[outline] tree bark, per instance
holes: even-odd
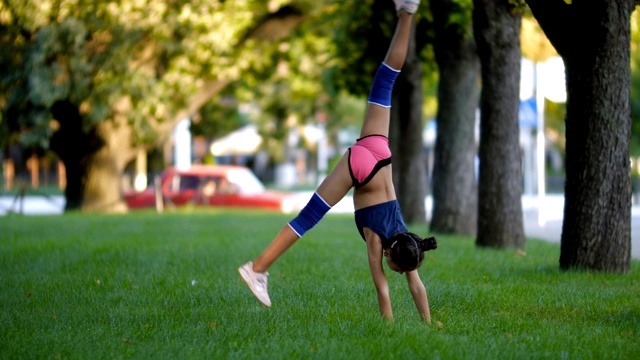
[[[405,63],[394,87],[392,103],[390,135],[393,158],[393,176],[398,200],[403,212],[405,222],[421,224],[426,223],[425,197],[427,188],[425,159],[423,154],[422,131],[422,107],[423,103],[422,80],[422,66],[416,52],[415,33],[415,23],[413,30]]]
[[[131,137],[131,128],[121,121],[109,121],[101,123],[88,132],[82,128],[83,120],[77,106],[68,101],[54,103],[52,113],[55,119],[59,121],[60,127],[51,139],[51,147],[64,163],[66,170],[67,185],[65,189],[66,204],[65,211],[100,212],[111,213],[126,212],[127,208],[121,198],[120,187],[123,171],[127,161],[132,158]]]
[[[631,188],[629,150],[631,121],[630,102],[631,73],[630,68],[630,17],[634,7],[634,0],[616,1],[576,1],[570,6],[558,1],[551,7],[546,6],[548,1],[528,1],[534,15],[565,63],[567,94],[566,133],[566,173],[564,219],[561,240],[560,268],[564,269],[579,268],[601,271],[625,273],[630,270],[631,252]],[[551,23],[551,16],[564,18],[563,24]]]
[[[519,142],[518,112],[519,108],[520,52],[519,40],[521,17],[507,0],[492,1],[486,0],[474,0],[473,20],[474,24],[474,32],[481,64],[482,77],[480,143],[479,156],[480,160],[477,235],[476,245],[497,248],[524,247],[524,230],[521,199],[522,193],[522,163]]]
[[[479,95],[479,85],[480,65],[475,43],[471,32],[467,33],[459,26],[449,24],[449,19],[454,10],[455,2],[450,0],[430,0],[434,20],[436,38],[434,46],[436,60],[439,70],[437,129],[433,175],[433,213],[430,226],[432,232],[465,235],[475,235],[477,222],[477,184],[475,170],[476,145],[475,140],[475,121]]]

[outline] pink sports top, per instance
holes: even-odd
[[[387,165],[391,164],[391,151],[389,147],[389,141],[387,137],[383,135],[378,135],[374,134],[363,137],[357,140],[356,144],[349,148],[349,169],[353,184],[356,188],[363,186],[371,180],[380,169]]]

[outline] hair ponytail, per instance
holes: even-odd
[[[389,248],[391,251],[389,255],[391,260],[401,269],[404,271],[412,271],[420,267],[423,260],[425,251],[433,250],[437,248],[437,243],[435,237],[431,237],[424,239],[413,233],[405,232],[403,233],[398,233],[389,238],[390,245]]]
[[[420,241],[420,248],[422,251],[426,251],[435,250],[437,247],[437,242],[435,237],[430,237],[424,239]]]

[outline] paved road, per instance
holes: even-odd
[[[536,238],[553,242],[559,242],[561,235],[564,198],[560,195],[548,195],[542,201],[534,197],[523,197],[524,230],[527,237]],[[20,205],[24,214],[61,214],[64,206],[64,198],[60,196],[45,197],[41,196],[28,196],[22,204],[10,196],[0,196],[0,215],[6,215],[9,211],[20,212]],[[640,205],[634,205],[632,209],[632,257],[640,260]],[[348,197],[337,204],[331,211],[335,213],[353,213],[352,199]],[[430,201],[426,200],[427,208],[430,209]]]
[[[0,215],[6,215],[9,213],[21,213],[29,215],[45,215],[62,214],[65,202],[64,197],[62,196],[25,196],[24,201],[20,201],[11,196],[0,196]]]
[[[523,212],[525,233],[528,238],[537,238],[553,242],[560,242],[562,227],[564,203],[564,197],[561,195],[549,195],[541,201],[536,198],[523,197]],[[631,232],[632,242],[631,246],[632,258],[636,259],[640,259],[640,206],[635,204],[632,208],[632,228]]]

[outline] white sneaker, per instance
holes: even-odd
[[[394,0],[397,12],[401,10],[402,9],[406,11],[407,13],[414,14],[417,10],[420,3],[420,0]]]
[[[253,262],[248,262],[240,267],[238,270],[240,274],[258,300],[266,307],[271,307],[271,301],[268,294],[267,289],[267,280],[268,272],[260,273],[253,271]]]

